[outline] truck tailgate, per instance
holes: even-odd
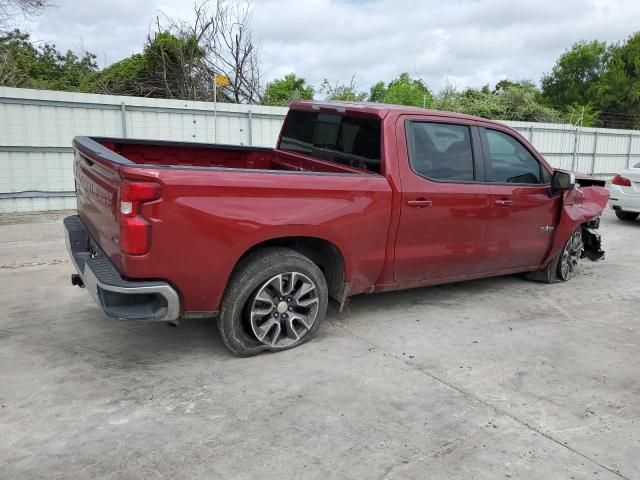
[[[96,241],[116,266],[120,265],[120,249],[118,244],[119,234],[118,211],[118,196],[119,188],[122,182],[119,172],[121,164],[102,155],[98,155],[73,141],[76,148],[74,166],[78,215],[90,233],[92,238]],[[114,153],[105,149],[115,157],[119,157]]]

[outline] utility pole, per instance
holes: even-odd
[[[222,75],[214,74],[214,143],[217,143],[217,131],[218,127],[217,120],[217,90],[219,86],[222,87],[228,86],[230,82],[228,76]]]
[[[217,142],[217,80],[218,79],[214,80],[214,142],[212,143],[216,144]]]

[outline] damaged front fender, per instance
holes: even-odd
[[[578,228],[582,226],[584,249],[583,256],[593,261],[601,259],[604,255],[601,246],[600,236],[596,231],[599,225],[599,218],[606,206],[609,196],[608,190],[602,186],[590,184],[589,186],[576,185],[574,189],[563,192],[560,220],[555,230],[554,240],[548,258],[550,262],[560,252],[569,238]]]

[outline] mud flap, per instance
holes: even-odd
[[[560,257],[561,256],[557,255],[552,258],[547,267],[541,270],[526,273],[525,278],[529,280],[541,282],[550,284],[553,283],[557,283],[560,281],[556,273]]]
[[[339,302],[339,307],[338,311],[340,314],[343,310],[345,306],[349,296],[350,288],[350,284],[346,283],[343,286],[341,298]]]

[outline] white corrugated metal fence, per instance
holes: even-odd
[[[34,90],[0,87],[0,212],[30,211],[75,208],[72,139],[78,135],[122,137],[243,145],[274,146],[287,108],[218,103],[216,110],[213,103]]]
[[[50,210],[75,208],[71,139],[77,135],[106,136],[274,147],[287,108],[251,105],[219,104],[215,110],[213,103],[35,90],[0,87],[0,212]],[[580,128],[564,125],[517,122],[504,122],[519,130],[554,166],[609,177],[618,171],[640,161],[640,131]]]

